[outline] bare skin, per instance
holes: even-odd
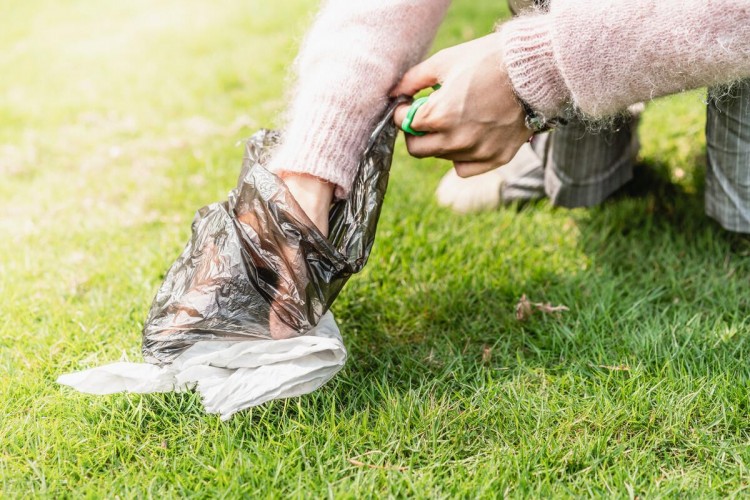
[[[438,84],[442,85],[418,111],[412,123],[412,129],[429,133],[423,136],[406,135],[406,143],[410,154],[418,158],[437,157],[452,161],[459,177],[469,177],[483,173],[508,163],[531,135],[524,123],[525,114],[514,93],[502,60],[502,48],[497,33],[443,50],[408,71],[392,91],[392,95],[413,95],[423,89]],[[404,121],[409,105],[399,106],[394,115],[394,121],[398,126]]]
[[[293,174],[289,174],[283,178],[288,188],[300,206],[324,236],[328,236],[328,219],[330,207],[333,200],[333,195],[335,186],[332,184],[312,176]]]
[[[407,135],[406,140],[410,154],[419,158],[433,156],[453,161],[458,174],[463,177],[477,175],[508,163],[531,134],[524,124],[524,113],[513,92],[512,85],[504,68],[501,46],[496,33],[443,50],[409,70],[391,92],[391,95],[413,95],[423,89],[439,83],[442,87],[432,94],[428,102],[420,108],[412,124],[413,129],[430,132],[422,137]],[[319,229],[327,235],[327,217],[334,186],[314,177],[292,174],[284,178],[291,192]],[[405,104],[396,110],[393,121],[399,126],[403,121],[409,106]]]
[[[288,188],[300,206],[324,236],[328,236],[329,211],[333,199],[334,185],[312,176],[294,174],[285,176],[284,180]],[[272,304],[269,320],[269,328],[273,338],[278,339],[296,336],[297,332],[284,323],[274,311],[276,304]],[[297,274],[304,272],[298,249],[284,248],[284,252],[286,260]],[[283,282],[279,286],[283,296],[284,287]]]
[[[391,95],[413,95],[423,89],[439,83],[442,87],[433,93],[427,103],[420,108],[412,123],[414,130],[429,132],[426,136],[406,136],[407,147],[411,155],[420,158],[434,156],[452,161],[459,176],[466,177],[480,174],[508,163],[519,149],[530,138],[531,132],[524,126],[524,111],[515,96],[503,63],[501,46],[496,33],[439,52],[408,71],[392,91]],[[328,236],[328,217],[335,186],[315,177],[289,173],[284,179],[291,193],[308,216],[324,235]],[[273,314],[270,321],[272,336],[282,338],[295,334]],[[399,126],[404,121],[409,105],[402,105],[394,113],[394,122]],[[290,262],[295,256],[289,255]]]

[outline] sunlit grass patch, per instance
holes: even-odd
[[[140,329],[158,284],[187,239],[194,210],[223,197],[235,182],[242,152],[235,144],[259,127],[279,126],[288,69],[315,6],[311,1],[24,2],[0,0],[0,41],[0,348],[0,490],[7,495],[74,496],[434,496],[438,497],[553,496],[701,496],[738,494],[747,488],[750,303],[750,243],[722,231],[702,214],[704,110],[700,91],[650,104],[642,121],[639,180],[601,208],[567,211],[542,202],[475,216],[458,216],[436,206],[432,194],[448,163],[410,159],[400,141],[376,244],[368,267],[349,284],[333,307],[352,357],[339,376],[314,394],[249,410],[224,423],[204,414],[195,394],[86,396],[67,391],[53,382],[60,373],[123,358],[139,358]],[[485,33],[506,9],[496,2],[456,2],[434,47],[444,47]],[[516,319],[515,306],[524,293],[531,301],[565,305],[570,311]]]

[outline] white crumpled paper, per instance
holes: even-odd
[[[303,336],[279,340],[264,339],[241,341],[205,341],[197,342],[168,365],[161,366],[145,363],[118,362],[60,376],[56,381],[84,393],[104,395],[120,392],[149,393],[194,390],[200,393],[206,412],[220,414],[222,420],[227,420],[236,412],[271,400],[298,396],[312,392],[330,380],[346,363],[347,353],[337,325],[331,313],[327,312],[316,326]]]

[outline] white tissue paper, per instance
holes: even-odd
[[[298,396],[312,392],[330,380],[345,365],[347,353],[337,325],[331,313],[327,312],[315,327],[306,334],[295,338],[278,340],[264,339],[241,341],[200,341],[189,348],[170,364],[162,366],[145,363],[118,362],[60,376],[56,382],[72,387],[80,392],[100,395],[120,392],[147,393],[194,390],[200,393],[206,412],[220,414],[222,420],[227,420],[236,412],[271,400]]]

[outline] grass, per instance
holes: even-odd
[[[234,144],[260,126],[273,126],[284,105],[283,80],[315,5],[308,0],[254,1],[69,2],[1,0],[0,47],[0,332],[0,486],[3,496],[212,497],[402,496],[469,497],[522,496],[744,496],[750,483],[750,421],[748,405],[750,337],[750,242],[723,231],[703,215],[703,93],[692,93],[652,103],[640,128],[643,145],[639,180],[599,209],[567,211],[542,203],[470,217],[458,216],[436,206],[431,195],[447,163],[409,158],[400,142],[377,242],[367,269],[350,283],[333,307],[352,357],[338,377],[313,395],[254,408],[225,423],[204,414],[195,394],[94,397],[76,394],[53,383],[58,374],[122,358],[139,359],[140,328],[161,278],[186,241],[194,210],[223,197],[236,180],[241,150]],[[456,2],[435,44],[441,48],[485,33],[503,10],[496,1]],[[515,319],[514,307],[521,295],[571,308],[559,316],[536,314],[524,323]]]

